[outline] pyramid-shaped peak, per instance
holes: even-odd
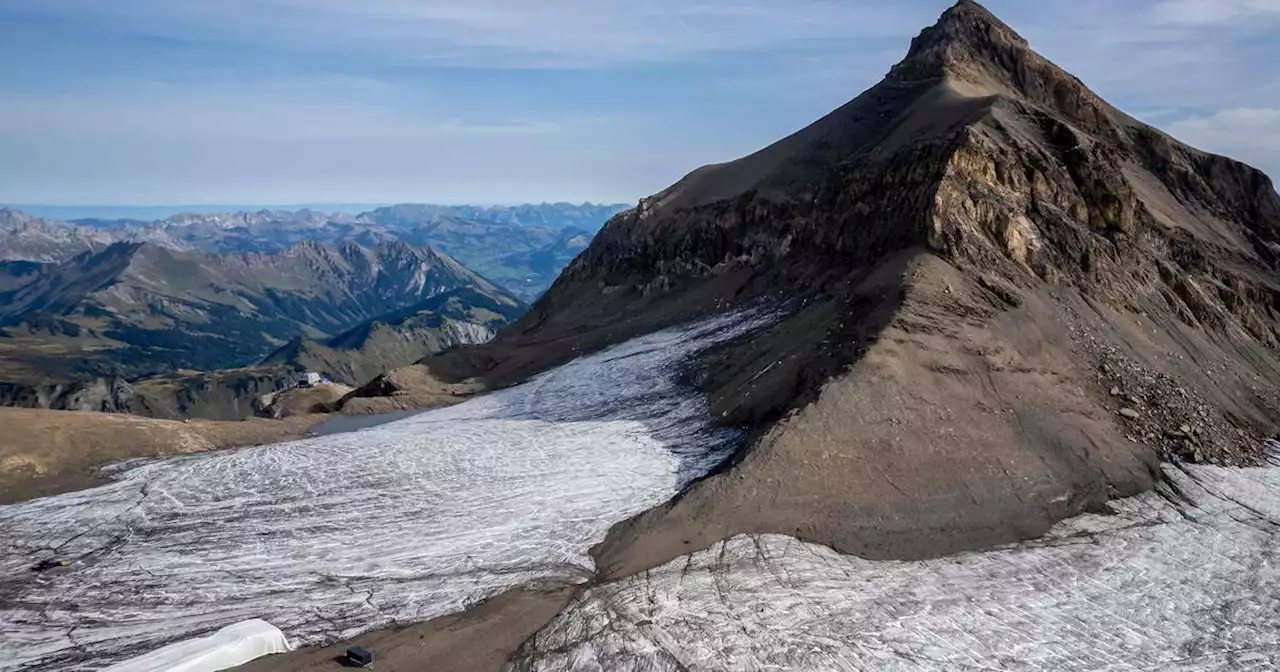
[[[961,0],[945,12],[935,24],[925,29],[913,40],[906,58],[894,68],[893,74],[902,79],[930,79],[969,69],[974,65],[1006,67],[1022,58],[1034,56],[1026,39],[980,4],[972,0]]]
[[[946,10],[935,25],[923,31],[916,42],[963,41],[978,47],[984,43],[996,42],[1027,47],[1028,42],[1014,30],[979,3],[973,0],[960,0],[957,4]]]

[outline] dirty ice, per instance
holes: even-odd
[[[1280,461],[1259,469],[1166,465],[1164,481],[1156,491],[1111,503],[1110,515],[1089,514],[1063,522],[1041,539],[995,550],[916,562],[867,561],[784,536],[741,536],[637,576],[591,589],[533,639],[515,659],[514,671],[823,670],[835,671],[1010,670],[1036,671],[1275,670],[1280,658]]]
[[[696,351],[761,325],[765,317],[738,314],[648,335],[559,367],[517,387],[371,429],[270,446],[181,457],[130,465],[115,475],[120,480],[102,487],[0,507],[0,670],[89,670],[246,619],[263,618],[278,627],[297,645],[329,643],[379,627],[430,620],[529,581],[579,581],[593,571],[587,551],[612,524],[662,502],[733,452],[738,433],[710,425],[705,400],[677,383],[678,364]],[[71,567],[36,574],[28,567],[45,558],[70,559]]]

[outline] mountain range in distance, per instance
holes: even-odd
[[[378,209],[398,205],[394,203],[331,203],[263,204],[93,205],[65,205],[0,203],[0,207],[21,211],[35,217],[66,221],[85,220],[130,220],[140,222],[151,222],[182,214],[212,214],[246,212],[291,212],[305,210],[336,214],[358,215]],[[599,204],[588,202],[577,204],[561,201],[535,204],[497,205],[459,204],[430,206],[451,211],[456,214],[479,219],[494,219],[514,218],[527,225],[548,215],[552,222],[561,219],[566,222],[578,219],[587,224],[587,228],[598,229],[603,220],[594,224],[589,223],[603,212],[613,213],[631,206],[626,204]]]
[[[465,287],[515,307],[521,302],[443,253],[398,242],[386,242],[367,247],[352,243],[331,246],[307,241],[275,253],[211,253],[179,251],[149,243],[114,243],[98,253],[85,252],[66,262],[31,267],[19,261],[25,282],[0,295],[0,324],[10,345],[38,339],[42,354],[14,359],[27,369],[22,376],[59,376],[58,343],[72,358],[63,374],[126,375],[156,370],[217,369],[255,363],[283,342],[301,335],[319,338],[337,335],[382,315],[397,312],[440,294]],[[0,269],[12,269],[14,264],[6,262]]]
[[[320,203],[276,204],[180,204],[173,205],[85,204],[70,205],[7,203],[0,203],[0,208],[7,208],[21,211],[35,217],[68,221],[82,219],[154,221],[185,213],[210,214],[238,212],[314,210],[329,213],[342,213],[354,215],[393,204],[389,203]]]
[[[291,384],[297,370],[314,370],[343,385],[360,386],[383,373],[450,346],[483,342],[520,315],[620,206],[559,204],[491,207],[400,204],[353,215],[306,210],[176,214],[150,222],[127,219],[50,220],[11,209],[0,209],[0,405],[132,413],[163,418],[241,419],[254,412],[254,400]]]
[[[367,246],[349,242],[334,246],[306,241],[277,252],[186,252],[148,243],[114,243],[99,252],[85,252],[62,263],[0,262],[0,403],[7,405],[132,412],[151,416],[238,419],[251,412],[251,399],[290,383],[296,369],[312,369],[351,386],[449,345],[482,342],[525,309],[521,301],[440,251],[393,241]]]
[[[526,302],[532,300],[548,287],[563,266],[582,250],[605,220],[629,206],[619,204],[609,205],[556,203],[552,204],[505,206],[447,206],[424,204],[403,204],[378,208],[354,214],[306,209],[223,212],[185,212],[150,221],[100,216],[67,220],[40,217],[18,209],[0,207],[0,261],[61,262],[83,252],[98,252],[115,242],[142,242],[187,252],[278,252],[305,240],[336,245],[351,241],[366,246],[389,241],[432,247],[448,254]],[[59,211],[60,206],[40,208],[42,212]]]

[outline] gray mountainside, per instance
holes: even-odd
[[[277,366],[248,368],[296,338],[325,339],[347,333],[389,314],[406,323],[406,310],[427,322],[429,309],[451,304],[423,304],[446,293],[459,302],[477,300],[475,325],[466,322],[469,305],[450,316],[451,322],[400,361],[395,350],[376,354],[376,347],[355,348],[367,361],[350,372],[410,362],[436,346],[485,336],[523,307],[518,300],[441,252],[390,241],[368,247],[352,243],[330,246],[306,241],[276,253],[188,253],[147,243],[115,243],[96,253],[86,252],[60,264],[4,263],[0,295],[0,382],[0,400],[9,405],[139,412],[159,416],[243,417],[252,410],[246,400],[283,385],[303,362],[272,362]],[[404,338],[427,337],[428,327],[419,325]],[[197,372],[236,368],[213,375]]]
[[[353,386],[363,385],[386,371],[413,363],[426,356],[455,345],[484,343],[492,339],[499,329],[523,314],[525,306],[506,296],[484,292],[472,287],[465,287],[431,297],[406,309],[387,314],[330,338],[317,340],[306,336],[299,336],[266,358],[263,365],[286,365],[294,369],[320,372],[335,381]]]

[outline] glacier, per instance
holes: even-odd
[[[266,619],[299,645],[320,645],[391,625],[419,622],[456,611],[522,583],[585,581],[595,570],[587,551],[615,523],[662,502],[733,453],[741,433],[712,425],[705,399],[678,383],[679,364],[700,350],[768,323],[768,315],[747,312],[654,333],[570,362],[515,387],[373,428],[276,445],[120,464],[112,471],[117,480],[102,487],[0,507],[0,670],[90,670],[247,619]],[[30,566],[46,558],[69,559],[70,567],[32,572]]]
[[[742,535],[633,577],[591,588],[528,642],[511,662],[514,672],[559,672],[715,670],[1031,670],[1275,670],[1280,658],[1280,463],[1273,459],[1268,467],[1242,469],[1212,466],[1164,465],[1164,480],[1156,491],[1110,503],[1107,514],[1088,514],[1062,522],[1041,539],[994,550],[913,562],[863,560],[785,536]]]
[[[455,613],[513,586],[585,582],[595,570],[587,551],[614,523],[665,501],[730,455],[742,443],[740,432],[710,424],[706,400],[678,383],[680,365],[696,352],[769,323],[763,312],[715,318],[641,337],[542,374],[519,386],[368,429],[283,444],[113,465],[114,482],[97,488],[0,507],[0,670],[92,670],[246,620],[265,619],[299,645],[327,644],[375,629]],[[510,664],[515,672],[633,670],[1152,670],[1275,669],[1280,657],[1280,470],[1274,443],[1270,466],[1245,469],[1203,465],[1164,465],[1159,489],[1061,523],[1040,539],[982,552],[914,562],[864,560],[783,535],[739,536],[632,577],[588,588],[520,650]],[[51,557],[72,560],[71,566],[33,573],[29,567]]]

